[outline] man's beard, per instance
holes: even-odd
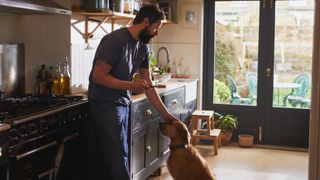
[[[148,27],[145,27],[144,29],[140,31],[139,36],[139,40],[144,43],[148,44],[150,41],[155,35],[150,35],[148,31]]]

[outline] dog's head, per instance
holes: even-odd
[[[161,122],[160,125],[160,132],[171,139],[171,141],[175,141],[181,143],[185,143],[189,144],[190,142],[190,135],[187,128],[185,124],[180,121],[174,121],[170,122]]]

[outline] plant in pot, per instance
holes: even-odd
[[[216,128],[221,129],[221,141],[222,145],[228,145],[230,144],[232,135],[233,129],[237,128],[239,124],[238,125],[237,117],[234,117],[236,116],[230,114],[224,115],[223,115],[219,113],[215,112],[214,115],[215,115],[216,123]]]

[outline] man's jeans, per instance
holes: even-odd
[[[90,116],[92,120],[93,126],[96,133],[98,144],[97,148],[101,148],[102,156],[100,160],[103,163],[98,165],[102,172],[98,172],[98,174],[103,174],[101,178],[99,176],[99,180],[111,179],[114,180],[126,180],[130,179],[129,173],[128,146],[128,128],[129,106],[125,106],[115,105],[108,102],[96,100],[89,100],[90,108]]]

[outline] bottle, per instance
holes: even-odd
[[[177,78],[181,78],[183,75],[182,69],[181,58],[177,66],[176,72],[176,76]]]
[[[53,95],[53,81],[54,77],[53,70],[53,66],[49,66],[48,75],[47,81],[48,95],[51,96]]]
[[[56,70],[54,75],[53,86],[53,94],[54,96],[58,96],[62,95],[61,88],[62,84],[61,82],[63,74],[62,75],[60,63],[59,61],[56,65]]]
[[[47,79],[48,81],[48,72],[45,68],[45,65],[43,64],[42,63],[41,68],[38,72],[37,78],[38,90],[38,95],[41,96],[47,96],[48,94]]]
[[[190,77],[190,73],[189,66],[188,64],[185,69],[183,75],[184,73],[184,78],[189,78]]]
[[[62,86],[62,95],[67,95],[71,94],[70,87],[70,79],[69,64],[68,59],[66,56],[63,68],[62,82],[61,80]]]
[[[176,66],[175,59],[172,64],[171,72],[172,74],[172,78],[176,78],[177,77],[176,72]]]

